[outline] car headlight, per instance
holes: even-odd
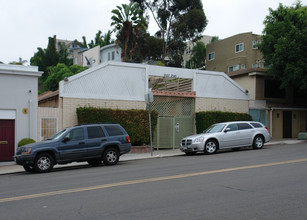
[[[195,139],[194,139],[193,143],[202,143],[204,141],[204,137],[199,137]]]
[[[26,155],[31,153],[32,148],[23,148],[21,152],[22,155]]]

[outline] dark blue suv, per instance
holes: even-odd
[[[66,164],[72,162],[80,162],[87,161],[92,166],[98,166],[102,162],[106,165],[114,165],[118,162],[120,155],[127,153],[131,150],[131,146],[130,137],[122,126],[118,124],[89,124],[85,125],[79,125],[63,129],[47,140],[23,146],[18,148],[14,158],[17,164],[22,165],[27,172],[47,172],[52,170],[55,164]]]

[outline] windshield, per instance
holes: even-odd
[[[212,125],[203,132],[205,133],[212,133],[221,132],[225,126],[225,124],[216,124]]]
[[[60,136],[68,129],[63,129],[59,131],[54,135],[47,139],[48,140],[55,140],[59,138],[60,138]]]

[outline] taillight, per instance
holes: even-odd
[[[265,127],[268,132],[269,133],[270,133],[268,128],[266,127]]]
[[[131,143],[130,138],[130,136],[126,136],[126,139],[127,143]]]

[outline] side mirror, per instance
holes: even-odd
[[[68,137],[63,137],[65,138],[61,141],[64,143],[70,140],[70,138]]]
[[[229,129],[231,128],[227,128],[223,131],[226,133],[231,130]]]

